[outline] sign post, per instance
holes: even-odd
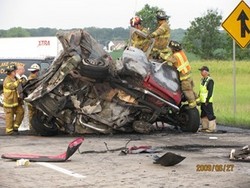
[[[234,111],[233,109],[234,114],[234,118],[235,120],[236,108],[236,103],[237,105],[236,96],[236,69],[235,54],[235,41],[233,38],[233,93],[234,101],[233,99],[234,103]]]
[[[231,13],[222,24],[222,26],[230,35],[233,39],[233,83],[234,91],[233,89],[234,101],[234,117],[235,119],[236,109],[236,72],[235,51],[235,40],[241,48],[245,48],[250,42],[250,9],[248,5],[242,0]]]

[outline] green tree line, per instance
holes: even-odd
[[[99,42],[103,44],[111,40],[128,40],[129,34],[129,29],[126,29],[119,27],[113,29],[109,28],[103,28],[90,27],[86,28],[83,28],[88,32]],[[56,33],[60,30],[53,28],[46,28],[28,29],[23,28],[19,27],[15,27],[8,30],[0,30],[0,38],[9,37],[30,37],[49,36],[56,36]]]
[[[222,17],[217,10],[208,10],[203,16],[195,18],[191,23],[191,26],[185,30],[183,29],[177,29],[171,30],[171,35],[170,39],[180,42],[185,50],[201,59],[208,59],[228,60],[232,59],[233,55],[233,40],[225,31],[221,29]],[[87,28],[83,28],[87,31],[101,44],[106,45],[108,41],[115,40],[120,40],[127,41],[129,37],[129,27],[125,29],[126,28],[119,27],[111,29],[112,28],[105,28],[89,27]],[[59,30],[52,28],[47,28],[27,29],[19,27],[15,27],[8,30],[0,30],[0,37],[23,37],[46,36],[55,36]],[[142,10],[138,11],[136,15],[141,17],[143,21],[142,23],[144,27],[150,28],[151,33],[157,27],[155,15],[158,10],[162,10],[158,7],[150,7],[147,3]],[[242,49],[236,44],[236,60],[250,60],[250,44],[246,49]]]
[[[222,16],[215,10],[207,10],[206,14],[202,17],[195,18],[195,20],[191,22],[191,26],[186,30],[185,35],[182,41],[183,45],[187,51],[197,55],[203,59],[214,59],[225,60],[232,59],[233,55],[233,41],[231,37],[225,31],[220,29],[222,22]],[[242,50],[237,44],[236,46],[236,58],[239,60],[249,60],[250,58],[249,53],[250,55],[250,46]]]
[[[87,27],[89,28],[83,28],[88,32],[100,43],[104,45],[108,42],[112,40],[118,40],[127,41],[129,37],[129,28],[125,29],[126,28],[118,27],[113,29],[109,28],[108,28],[107,28]],[[15,27],[8,30],[0,30],[0,38],[13,37],[31,37],[52,36],[56,36],[56,33],[60,30],[53,28],[47,28],[27,29],[19,27]],[[175,40],[182,41],[183,37],[184,37],[185,31],[184,29],[177,29],[171,31],[171,34]]]
[[[171,31],[171,39],[180,42],[186,51],[199,57],[199,58],[207,60],[212,59],[227,60],[232,59],[233,55],[233,40],[225,31],[221,29],[222,17],[217,10],[208,9],[206,13],[203,16],[195,18],[191,23],[191,26],[185,30],[179,29]],[[162,10],[158,7],[151,7],[146,4],[143,9],[137,12],[136,15],[141,17],[143,21],[143,26],[151,28],[151,32],[156,26],[156,22],[155,16],[157,11]],[[239,60],[250,60],[250,44],[246,49],[242,49],[236,44],[236,58]]]

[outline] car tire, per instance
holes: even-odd
[[[98,80],[102,80],[106,78],[108,74],[109,70],[109,62],[103,59],[95,60],[95,61],[88,59],[84,59],[82,65],[81,70],[81,74],[84,76],[94,79]]]
[[[37,133],[42,136],[54,136],[58,134],[58,128],[54,120],[47,120],[50,118],[44,114],[40,111],[37,111],[33,116],[31,121],[31,125],[36,132]]]
[[[185,105],[181,107],[180,112],[180,127],[183,132],[192,132],[194,133],[198,131],[200,125],[200,121],[199,112],[197,108],[189,108],[188,105]]]
[[[137,121],[133,122],[133,129],[137,132],[143,134],[148,134],[153,131],[153,127],[152,124],[144,121]]]

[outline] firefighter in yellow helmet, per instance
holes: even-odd
[[[14,135],[18,134],[18,129],[21,124],[24,117],[24,112],[23,105],[22,107],[23,102],[19,95],[18,90],[19,83],[20,85],[22,81],[21,79],[16,79],[16,73],[17,67],[14,65],[9,65],[5,70],[7,75],[3,83],[3,95],[4,93],[3,105],[5,114],[6,130],[6,134],[10,135]]]
[[[181,88],[189,104],[189,107],[192,108],[196,107],[196,98],[198,98],[197,94],[193,91],[194,85],[193,80],[191,76],[191,67],[187,58],[183,50],[182,49],[181,44],[175,41],[170,41],[169,46],[172,52],[172,54],[171,56],[167,55],[164,57],[164,53],[160,55],[162,59],[163,59],[167,62],[169,62],[177,69],[179,73],[179,77],[181,82]]]
[[[169,45],[170,35],[170,26],[168,22],[169,16],[167,16],[165,12],[161,10],[160,10],[156,12],[157,23],[158,25],[156,30],[150,34],[148,36],[149,39],[154,38],[155,40],[155,41],[150,57],[154,59],[159,59],[160,52],[161,53],[169,53],[171,50],[167,48],[168,43]]]
[[[37,79],[39,75],[40,67],[38,64],[32,64],[30,68],[28,68],[28,71],[30,71],[30,76],[29,74],[28,80],[32,80]],[[34,131],[32,127],[31,122],[32,118],[36,111],[36,107],[35,109],[31,104],[28,104],[29,118],[29,128],[31,132],[35,132]]]
[[[147,36],[149,31],[147,29],[142,26],[142,19],[140,17],[136,16],[130,19],[130,24],[131,28],[134,28],[130,31],[132,31],[130,39],[130,42],[131,46],[135,47],[145,52],[148,49],[149,45],[149,40],[145,37],[141,36],[136,30],[138,30],[142,32]]]

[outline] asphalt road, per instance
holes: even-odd
[[[84,141],[77,152],[67,162],[53,163],[48,162],[44,163],[32,162],[26,167],[17,167],[16,162],[6,159],[0,159],[0,187],[20,188],[47,187],[95,187],[134,188],[154,187],[158,188],[177,187],[216,187],[220,188],[225,187],[229,188],[231,187],[250,188],[250,163],[242,162],[233,162],[229,160],[229,154],[232,149],[237,149],[249,144],[250,139],[250,130],[246,129],[230,128],[219,126],[220,133],[209,134],[207,133],[197,133],[193,134],[176,132],[167,128],[161,131],[149,135],[131,134],[109,135],[83,135]],[[66,149],[69,142],[76,138],[76,136],[63,135],[54,137],[28,136],[27,135],[9,136],[4,136],[4,122],[0,115],[0,154],[13,153],[51,155],[57,155],[63,153]],[[186,157],[183,161],[174,166],[167,167],[153,163],[154,155],[162,156],[167,152],[171,152]],[[161,153],[144,153],[121,155],[121,147],[125,147],[126,143],[128,148],[134,146],[151,146],[161,148]],[[110,150],[117,149],[116,152],[107,151],[107,147]],[[208,169],[208,166],[213,168]]]

